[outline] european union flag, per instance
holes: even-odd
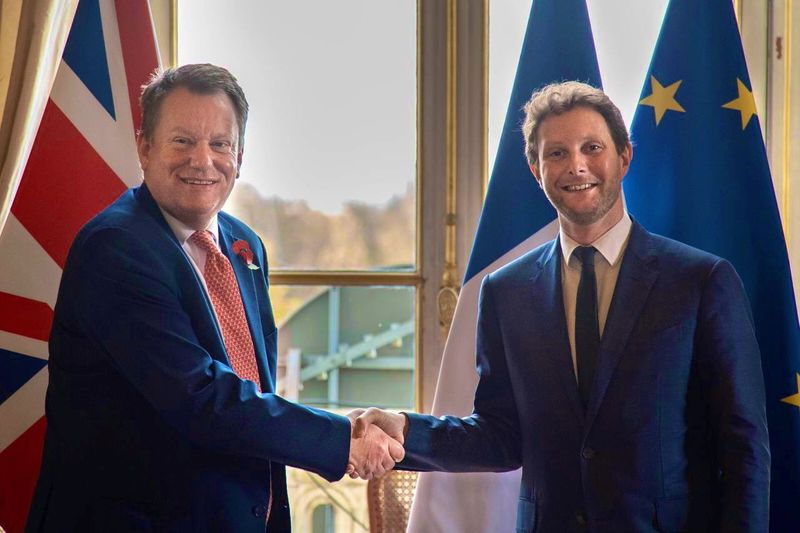
[[[800,488],[800,335],[787,253],[755,103],[731,0],[671,0],[668,8],[632,126],[634,159],[624,187],[629,211],[650,230],[697,247],[730,260],[742,278],[752,306],[765,380],[772,460],[771,531],[789,531],[798,528]]]

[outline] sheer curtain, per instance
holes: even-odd
[[[0,122],[0,233],[5,224],[54,80],[77,5],[79,0],[0,0],[0,108],[2,115]]]

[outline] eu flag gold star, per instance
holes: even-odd
[[[782,402],[788,403],[798,407],[800,407],[800,372],[797,375],[797,382],[798,392],[794,394],[787,397],[781,399]]]
[[[741,80],[737,78],[738,97],[735,99],[722,105],[723,108],[738,110],[741,114],[741,119],[742,129],[745,129],[753,115],[757,114],[756,106],[753,94],[745,85]]]
[[[654,107],[656,124],[658,125],[668,109],[679,112],[685,112],[684,108],[675,100],[675,94],[682,83],[682,79],[666,87],[662,86],[660,82],[655,77],[651,75],[651,87],[652,93],[638,102],[642,105]]]

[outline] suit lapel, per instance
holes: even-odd
[[[577,420],[583,420],[584,414],[575,377],[566,323],[561,280],[561,259],[559,240],[555,239],[549,248],[538,261],[531,282],[533,310],[533,327],[537,333],[535,342],[537,346],[533,352],[548,358],[555,367],[565,394]]]
[[[245,240],[235,234],[230,224],[220,216],[218,222],[219,226],[220,248],[230,261],[237,280],[241,295],[254,346],[255,353],[262,383],[267,388],[261,387],[265,391],[275,391],[275,385],[271,379],[272,372],[269,366],[269,360],[266,354],[262,325],[258,308],[258,301],[253,271],[248,268],[244,260],[233,251],[233,243],[239,240]]]
[[[196,305],[191,308],[197,311],[199,323],[204,323],[206,327],[196,331],[198,338],[212,357],[230,365],[221,330],[217,322],[213,306],[207,292],[203,287],[203,282],[188,256],[164,217],[148,189],[145,182],[134,193],[139,206],[144,211],[156,222],[164,236],[173,243],[175,252],[179,255],[193,277],[196,292],[192,297]]]
[[[264,391],[275,391],[266,350],[253,273],[249,270],[244,262],[232,250],[233,243],[241,237],[236,237],[229,222],[219,215],[218,219],[220,247],[231,263],[236,277],[252,337],[261,380]],[[202,343],[212,356],[230,365],[221,330],[218,325],[210,299],[195,268],[191,266],[191,261],[161,213],[146,184],[142,184],[134,193],[140,207],[155,220],[163,232],[174,244],[177,251],[183,258],[194,276],[199,297],[205,305],[204,315],[207,319],[208,329],[196,332]]]
[[[590,428],[605,395],[610,381],[623,353],[638,318],[641,314],[659,273],[657,261],[652,249],[650,236],[638,223],[634,222],[610,306],[600,347],[593,389],[587,410],[586,431]]]

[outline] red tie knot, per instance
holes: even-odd
[[[212,234],[207,230],[200,230],[192,234],[189,239],[191,241],[202,249],[208,254],[215,254],[220,253],[219,249],[214,242]]]

